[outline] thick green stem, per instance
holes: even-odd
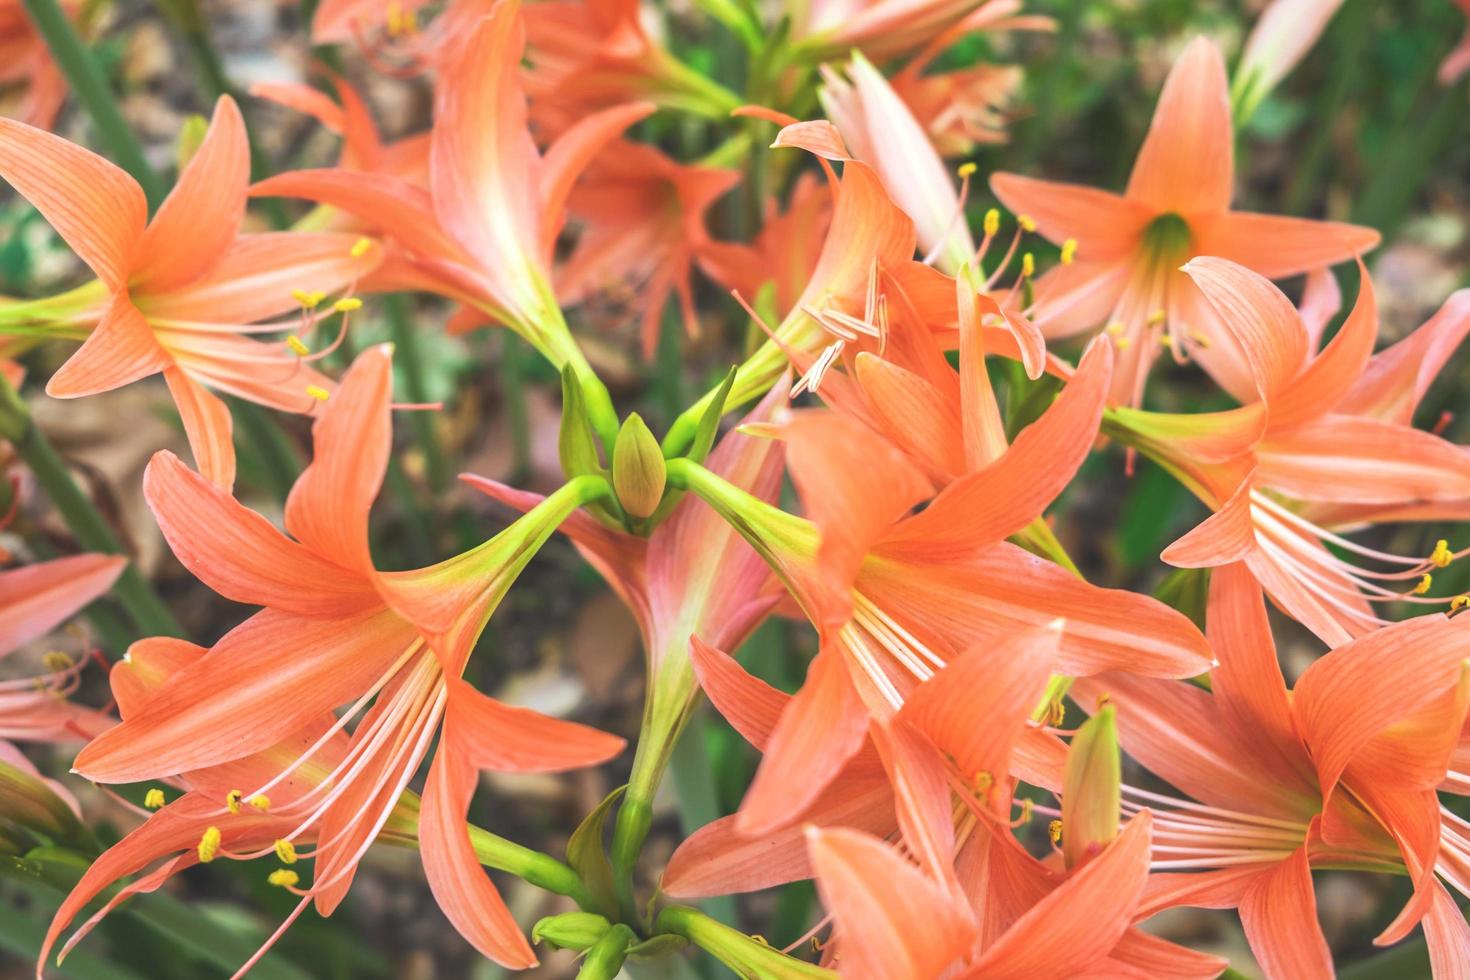
[[[91,117],[114,158],[141,185],[151,210],[161,202],[165,191],[163,183],[148,162],[139,143],[123,116],[100,69],[56,0],[21,0],[37,30],[45,40],[53,57],[67,79],[72,89]]]
[[[684,906],[668,906],[659,913],[656,925],[657,931],[681,936],[710,953],[741,976],[778,976],[793,979],[800,977],[825,980],[836,980],[836,973],[787,955],[709,917],[695,909]]]
[[[106,520],[76,483],[64,462],[31,418],[28,408],[8,382],[0,378],[0,435],[9,440],[44,488],[80,544],[88,550],[112,554],[127,554]],[[140,630],[147,635],[183,636],[180,625],[133,564],[129,564],[113,586],[113,592]]]
[[[582,909],[594,910],[595,902],[581,879],[571,867],[546,854],[523,846],[470,824],[468,829],[472,846],[479,862],[484,866],[507,872],[536,886],[571,899]]]

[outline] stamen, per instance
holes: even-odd
[[[355,242],[349,251],[350,256],[354,258],[360,258],[370,251],[373,245],[373,241],[366,237],[362,237]]]
[[[226,805],[230,813],[237,815],[240,811],[240,805],[243,798],[243,792],[237,789],[231,789],[226,796]]]
[[[198,859],[202,863],[208,863],[213,861],[219,852],[222,837],[219,828],[215,826],[209,826],[204,832],[197,846]]]
[[[258,793],[251,796],[248,801],[249,805],[259,811],[264,812],[268,812],[271,804],[269,797]]]
[[[267,879],[270,884],[277,887],[288,888],[296,887],[300,879],[298,873],[290,869],[280,868],[271,872]]]
[[[300,338],[293,334],[287,337],[285,342],[287,346],[292,352],[301,357],[304,357],[310,354],[310,349]]]
[[[1077,239],[1068,237],[1064,242],[1061,248],[1060,256],[1060,260],[1063,265],[1071,265],[1075,260],[1078,247]]]
[[[1053,847],[1059,846],[1063,833],[1063,825],[1061,819],[1053,819],[1048,826],[1048,836]]]
[[[144,802],[144,807],[150,810],[157,810],[163,807],[166,803],[165,795],[161,789],[155,787],[148,790],[145,795]]]
[[[305,310],[314,310],[326,297],[326,293],[321,291],[292,290],[291,297]]]
[[[277,839],[273,846],[274,852],[277,858],[284,864],[294,864],[299,859],[294,845],[291,841],[284,839]]]
[[[329,399],[330,393],[325,389],[316,385],[308,385],[305,389],[306,394],[317,401],[324,402]]]
[[[1036,231],[1037,225],[1034,219],[1030,215],[1022,213],[1017,216],[1018,224],[1023,231],[1027,233],[1031,233]]]

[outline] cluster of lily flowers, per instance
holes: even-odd
[[[342,79],[253,90],[342,136],[339,165],[251,180],[246,123],[228,95],[156,211],[131,175],[45,129],[65,91],[17,3],[0,3],[0,30],[27,93],[28,122],[0,119],[0,177],[35,207],[96,278],[60,295],[0,303],[3,353],[81,342],[44,388],[52,398],[83,398],[161,374],[182,420],[193,460],[158,451],[142,488],[172,553],[202,584],[259,611],[208,647],[167,636],[140,638],[111,669],[108,710],[70,703],[86,659],[53,657],[44,676],[0,681],[0,738],[82,743],[73,772],[97,784],[149,784],[138,826],[92,863],[53,919],[37,973],[121,903],[202,862],[245,860],[301,900],[257,957],[309,906],[330,915],[373,845],[415,845],[437,904],[475,950],[509,969],[533,966],[537,955],[483,868],[504,870],[572,899],[580,910],[536,923],[536,940],[583,951],[588,978],[694,943],[747,977],[1217,977],[1228,962],[1145,932],[1146,919],[1174,907],[1236,908],[1256,961],[1272,979],[1334,975],[1313,892],[1314,868],[1407,875],[1413,896],[1375,942],[1390,945],[1422,927],[1436,977],[1470,977],[1470,930],[1453,894],[1470,895],[1470,828],[1439,796],[1470,793],[1470,631],[1433,577],[1470,551],[1427,531],[1422,552],[1398,555],[1362,543],[1374,525],[1470,518],[1470,453],[1413,424],[1420,399],[1470,329],[1470,290],[1385,350],[1366,256],[1379,237],[1366,227],[1232,210],[1234,125],[1300,57],[1334,4],[1276,3],[1262,19],[1230,84],[1221,50],[1201,37],[1179,53],[1123,193],[997,172],[987,182],[1005,208],[966,220],[975,167],[952,162],[1000,137],[1017,68],[929,69],[969,33],[1048,30],[1015,0],[829,0],[792,7],[775,41],[744,5],[703,4],[764,60],[770,104],[750,105],[673,57],[630,0],[455,0],[427,19],[420,3],[321,2],[312,40],[357,45],[381,70],[431,77],[432,129],[385,144],[361,95]],[[456,304],[448,329],[510,328],[562,373],[561,488],[544,497],[472,475],[466,482],[522,516],[481,546],[421,570],[379,570],[369,548],[369,518],[395,447],[395,400],[392,346],[364,348],[339,378],[318,368],[374,293],[428,293]],[[468,658],[520,571],[560,531],[632,610],[645,642],[648,692],[629,782],[583,823],[564,862],[465,822],[480,772],[562,772],[619,756],[624,738],[497,701],[462,679]],[[1153,461],[1200,499],[1211,515],[1161,554],[1208,590],[1196,621],[1158,599],[1085,582],[1044,515],[1091,455],[1112,444]],[[657,439],[636,415],[621,419],[563,313],[617,286],[652,352],[670,300],[695,332],[697,277],[732,292],[767,339]],[[637,894],[635,871],[671,748],[701,696],[764,756],[739,812],[694,832],[661,871],[657,903]],[[283,530],[236,499],[232,415],[221,393],[313,419],[314,457],[286,500]],[[0,572],[0,651],[41,638],[119,580],[126,558],[87,553]],[[820,964],[777,950],[670,901],[761,890],[809,877],[821,893]],[[704,221],[758,141],[786,168],[816,159],[750,243],[716,239]],[[731,655],[771,615],[808,620],[820,646],[794,696],[759,681]],[[738,130],[730,151],[685,164],[629,133],[655,112],[697,113]],[[1153,365],[1162,357],[1199,366],[1238,407],[1194,414],[1144,408]],[[1313,633],[1325,651],[1288,687],[1277,656],[1267,604]],[[316,207],[289,230],[245,231],[250,198],[299,198]],[[1,794],[67,798],[3,741]],[[998,371],[1045,394],[1022,419],[993,386]],[[1361,282],[1344,321],[1324,340],[1342,304],[1331,267],[1357,261]],[[1173,792],[1122,783],[1124,754]],[[1306,276],[1298,304],[1273,281]],[[1090,337],[1076,363],[1050,349]],[[780,504],[788,477],[800,506]]]

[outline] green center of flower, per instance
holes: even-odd
[[[1182,262],[1190,255],[1191,231],[1185,219],[1176,213],[1170,212],[1159,215],[1143,231],[1143,244],[1146,251],[1151,255],[1163,260]]]

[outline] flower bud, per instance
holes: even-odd
[[[601,915],[588,912],[572,912],[542,918],[533,926],[532,939],[534,943],[543,943],[555,949],[570,949],[580,952],[588,949],[597,943],[610,927],[609,921]]]
[[[1079,728],[1070,745],[1064,776],[1062,807],[1062,851],[1068,870],[1079,867],[1098,853],[1117,836],[1120,822],[1121,766],[1116,724],[1116,709],[1111,705],[1106,705]]]
[[[662,498],[666,482],[666,470],[664,458],[658,442],[640,417],[635,412],[627,418],[617,434],[613,457],[613,486],[619,501],[626,513],[635,518],[647,518],[655,512]]]

